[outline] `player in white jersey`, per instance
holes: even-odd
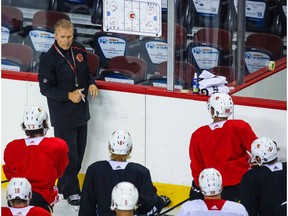
[[[200,173],[199,178],[199,183],[200,189],[204,197],[204,200],[200,199],[197,199],[184,203],[179,210],[178,216],[249,216],[245,208],[242,204],[235,202],[221,199],[222,185],[222,177],[219,171],[213,168],[206,168]]]

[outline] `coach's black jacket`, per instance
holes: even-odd
[[[74,103],[68,99],[68,93],[78,89],[84,88],[83,95],[84,93],[87,97],[89,85],[95,84],[93,77],[88,71],[86,51],[82,45],[74,41],[71,47],[73,52],[76,65],[76,74],[79,87],[75,86],[75,73],[65,59],[69,60],[70,64],[73,65],[72,55],[70,49],[67,51],[60,48],[55,40],[54,46],[52,45],[48,52],[42,55],[39,68],[39,75],[38,75],[40,90],[43,95],[47,97],[47,100],[50,114],[50,118],[52,126],[73,128],[87,123],[90,118],[88,99],[85,97],[86,102],[82,101],[77,104]],[[55,48],[56,45],[66,58],[66,59],[60,55]]]

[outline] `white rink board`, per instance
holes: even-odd
[[[90,105],[91,119],[89,122],[88,141],[86,153],[81,172],[84,173],[88,165],[97,160],[108,159],[108,140],[114,129],[128,129],[131,133],[134,145],[131,160],[143,164],[149,168],[154,182],[184,185],[190,185],[192,178],[190,173],[188,148],[191,134],[194,130],[200,126],[211,122],[206,106],[206,102],[193,100],[147,95],[106,90],[100,90],[99,95],[95,100],[90,99]],[[34,82],[19,81],[7,79],[1,79],[2,83],[1,108],[2,108],[1,131],[2,155],[5,147],[8,142],[16,138],[25,137],[24,133],[21,128],[23,109],[28,105],[40,105],[47,110],[46,98],[40,94],[38,83]],[[280,155],[280,159],[286,161],[287,139],[286,135],[287,127],[286,116],[287,110],[279,110],[235,105],[235,118],[240,118],[250,123],[258,136],[266,136],[276,140],[281,150]],[[53,135],[53,130],[50,130],[48,136]]]

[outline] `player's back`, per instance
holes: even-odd
[[[1,215],[4,216],[22,215],[31,216],[50,216],[50,213],[42,208],[41,207],[33,206],[28,206],[21,208],[5,207],[1,207]]]
[[[278,162],[279,163],[271,164],[273,165],[263,167],[264,168],[269,168],[269,171],[267,171],[267,175],[265,179],[263,179],[263,184],[261,194],[263,194],[261,197],[261,211],[263,215],[273,215],[275,211],[276,208],[286,201],[287,181],[287,170],[286,163],[282,163]]]
[[[139,192],[141,198],[149,199],[149,205],[151,202],[152,208],[155,201],[153,192],[154,190],[149,170],[143,165],[131,162],[104,161],[97,161],[89,166],[87,170],[84,182],[81,199],[84,200],[87,198],[87,203],[89,200],[89,194],[93,192],[93,195],[96,201],[97,199],[98,213],[100,215],[111,216],[115,215],[115,212],[111,211],[110,207],[111,203],[111,193],[114,186],[120,182],[125,181],[130,182],[135,185]],[[85,210],[85,202],[83,202],[83,208],[81,205],[80,211],[82,214]],[[150,201],[150,196],[152,200]],[[93,188],[93,191],[90,189]]]
[[[224,201],[224,204],[220,209],[218,204],[212,205],[213,201],[208,204],[208,206],[203,200],[197,199],[199,200],[195,200],[189,201],[183,204],[180,209],[177,216],[248,216],[248,214],[245,209],[244,206],[238,203],[230,201]],[[215,201],[218,202],[218,200]]]
[[[40,138],[23,139],[15,140],[9,143],[6,148],[4,152],[4,159],[6,164],[4,166],[4,172],[6,169],[14,170],[14,176],[25,176],[29,181],[33,183],[33,187],[49,188],[53,187],[55,181],[58,177],[58,171],[59,167],[55,167],[56,163],[58,166],[59,157],[63,158],[63,155],[67,149],[66,155],[68,152],[68,147],[62,149],[65,143],[61,146],[61,142],[56,142],[57,138],[48,138],[38,137]],[[56,145],[59,144],[58,150],[62,150],[63,154],[56,154]],[[9,174],[5,177],[9,178]]]

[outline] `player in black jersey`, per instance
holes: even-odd
[[[277,153],[278,149],[276,143],[270,139],[266,137],[262,137],[257,139],[252,143],[251,148],[251,169],[247,171],[244,175],[241,182],[241,202],[247,210],[250,216],[270,216],[275,215],[275,210],[281,206],[281,204],[287,200],[286,196],[287,184],[286,186],[287,178],[287,169],[286,162],[277,162]]]
[[[97,161],[88,167],[84,181],[81,196],[79,216],[90,216],[95,215],[106,216],[115,216],[115,211],[110,210],[111,202],[111,193],[115,185],[124,181],[132,183],[138,189],[139,195],[139,207],[135,212],[136,216],[142,214],[149,215],[155,215],[159,214],[163,207],[168,205],[170,203],[170,199],[165,196],[158,196],[155,191],[151,178],[150,171],[144,166],[140,164],[127,161],[132,150],[132,143],[130,133],[124,130],[121,130],[113,132],[111,141],[109,142],[110,160]]]

